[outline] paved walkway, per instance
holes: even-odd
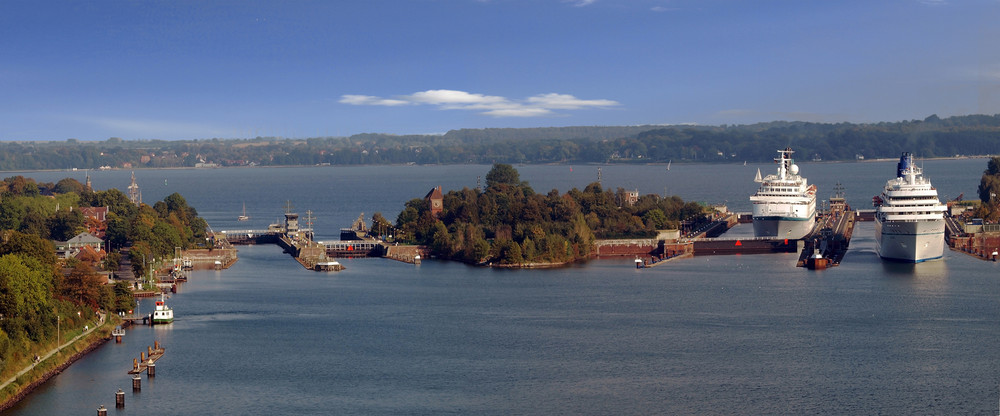
[[[86,331],[48,352],[38,360],[20,371],[11,378],[0,384],[0,390],[1,390],[10,384],[16,381],[16,379],[34,368],[38,364],[55,354],[62,349],[67,347],[82,337],[91,333],[103,324],[106,316],[104,313],[101,313],[98,324],[93,327],[88,328]]]

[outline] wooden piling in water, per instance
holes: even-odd
[[[125,399],[124,392],[120,389],[119,388],[115,395],[116,404],[116,408],[124,408],[125,406]]]
[[[149,363],[147,366],[147,376],[150,377],[154,377],[155,375],[155,364],[151,359]]]
[[[107,416],[107,409],[104,407],[106,406],[101,405],[98,409],[98,416]]]
[[[132,379],[132,387],[134,392],[137,392],[141,390],[141,378],[137,375],[135,375]]]
[[[155,375],[155,368],[151,368],[157,360],[163,356],[165,349],[156,340],[154,343],[155,348],[151,348],[147,347],[147,350],[140,353],[140,360],[133,359],[133,368],[127,373],[132,374],[138,374],[144,371],[151,376]],[[150,352],[147,357],[147,351]]]

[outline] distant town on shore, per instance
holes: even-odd
[[[0,143],[0,170],[115,169],[198,167],[424,164],[563,163],[734,163],[771,161],[775,149],[793,146],[798,160],[837,161],[894,158],[904,151],[912,151],[917,158],[953,157],[959,155],[1000,154],[1000,114],[955,116],[944,118],[932,115],[920,120],[858,124],[777,121],[757,124],[708,126],[694,125],[594,126],[530,128],[494,128],[453,130],[441,135],[399,135],[368,133],[344,137],[295,138],[257,137],[248,139],[128,140],[114,137],[96,141],[73,139],[44,141],[29,139]]]

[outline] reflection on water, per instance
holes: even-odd
[[[887,261],[881,261],[882,269],[884,274],[891,277],[911,277],[921,279],[946,279],[948,271],[945,259],[938,259],[919,263],[911,263]]]
[[[897,283],[905,285],[916,294],[923,296],[943,294],[951,289],[948,279],[948,267],[944,258],[920,263],[909,263],[882,261],[882,272],[886,279],[893,280]]]

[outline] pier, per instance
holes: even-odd
[[[133,359],[133,367],[128,372],[128,374],[138,374],[146,370],[149,376],[154,376],[155,372],[152,368],[155,368],[155,362],[159,360],[165,354],[165,349],[156,341],[154,341],[154,347],[147,347],[147,352],[140,352],[140,359]]]
[[[946,215],[946,241],[950,248],[983,260],[996,261],[1000,260],[1000,224],[970,224],[964,227],[952,217]]]
[[[857,218],[857,213],[848,206],[842,197],[835,197],[830,200],[830,209],[817,224],[813,232],[803,239],[803,248],[797,266],[817,270],[838,266],[847,252]]]
[[[719,218],[695,231],[690,237],[680,241],[692,244],[691,253],[696,256],[703,255],[765,254],[770,253],[786,253],[797,252],[799,240],[795,239],[764,237],[742,238],[730,238],[718,237],[739,223],[747,223],[752,222],[752,215],[748,213],[724,213]]]
[[[788,253],[794,253],[798,251],[798,239],[778,239],[766,237],[756,237],[754,238],[712,238],[692,239],[693,249],[693,255],[722,255],[745,254]]]
[[[234,253],[229,257],[227,252],[214,254],[229,262],[220,265],[224,268],[236,261],[234,245],[276,244],[281,247],[305,268],[318,271],[339,271],[345,268],[335,258],[380,257],[410,263],[419,263],[421,258],[427,255],[426,249],[416,246],[392,244],[369,237],[362,214],[350,228],[341,229],[341,240],[332,242],[314,241],[312,228],[299,228],[298,214],[290,212],[290,204],[289,211],[285,213],[285,224],[271,224],[268,229],[224,230],[212,233],[211,238],[216,248],[202,255],[212,260],[213,253],[229,249]],[[311,220],[307,220],[307,224],[311,225]]]
[[[801,239],[790,239],[766,237],[736,238],[718,237],[737,224],[752,223],[752,216],[748,213],[724,213],[714,221],[687,232],[688,237],[671,240],[660,240],[655,244],[651,241],[629,240],[631,245],[636,247],[634,254],[637,268],[647,268],[663,264],[668,260],[693,256],[783,253],[801,253],[796,266],[820,269],[839,265],[846,253],[856,221],[873,220],[873,211],[854,211],[846,203],[841,190],[830,200],[830,210],[820,215],[812,231]],[[599,255],[627,250],[622,241],[600,242],[595,243]],[[619,245],[609,248],[604,245]]]

